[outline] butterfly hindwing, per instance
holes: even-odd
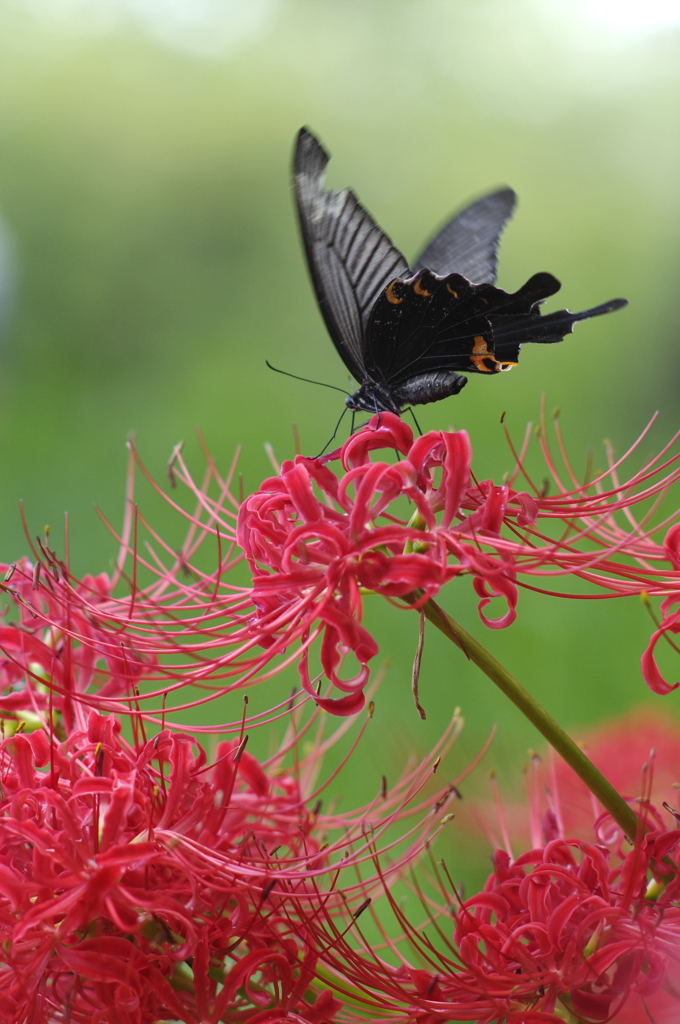
[[[314,136],[303,127],[298,136],[294,158],[294,184],[302,235],[310,273],[321,312],[336,349],[355,378],[360,381],[365,377],[365,342],[371,311],[378,297],[394,279],[410,274],[406,260],[349,190],[336,191],[324,189],[325,170],[329,156]]]
[[[535,274],[517,293],[508,293],[490,284],[473,285],[458,273],[440,277],[427,271],[422,271],[411,278],[392,282],[375,303],[369,331],[367,369],[370,375],[392,388],[398,388],[407,381],[426,373],[445,371],[492,373],[505,369],[517,362],[520,342],[535,340],[536,322],[541,320],[538,304],[559,289],[559,283],[550,273]],[[506,340],[503,351],[497,353],[495,324],[498,318],[502,321]]]
[[[493,318],[493,331],[496,350],[504,357],[511,347],[528,342],[550,344],[562,341],[567,334],[572,333],[574,324],[580,321],[605,314],[626,307],[627,300],[615,299],[601,305],[578,313],[572,313],[568,310],[560,310],[542,317],[536,309],[529,318],[500,315]]]
[[[496,277],[497,253],[500,236],[515,207],[516,196],[513,190],[506,188],[479,199],[454,216],[426,246],[414,263],[414,271],[428,269],[442,278],[456,272],[474,283],[495,283]]]
[[[480,291],[493,286],[474,286],[457,273],[441,279],[425,270],[411,278],[391,283],[375,304],[370,326],[367,350],[367,370],[372,377],[394,388],[426,372],[451,369],[462,370],[469,367],[468,354],[473,350],[475,335],[483,335],[491,342],[491,326],[486,314],[486,301]]]

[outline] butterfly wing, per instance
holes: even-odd
[[[319,307],[334,345],[349,370],[359,382],[366,376],[365,342],[371,311],[378,297],[393,279],[411,274],[406,261],[348,188],[337,192],[324,188],[325,171],[329,156],[314,136],[303,127],[298,134],[294,157],[294,185],[301,230],[309,270]]]
[[[487,314],[489,303],[485,291],[495,291],[492,285],[473,286],[463,276],[455,274],[442,279],[426,270],[411,278],[392,282],[375,304],[368,339],[367,369],[370,376],[390,388],[397,388],[408,380],[426,373],[444,370],[467,370],[475,336],[483,336],[491,343],[491,325]]]
[[[532,311],[530,317],[508,316],[501,314],[492,318],[495,351],[501,358],[514,347],[526,342],[549,344],[559,342],[569,333],[573,332],[573,325],[577,322],[605,314],[623,308],[629,304],[627,300],[619,298],[578,313],[573,313],[568,310],[560,310],[542,317],[538,310]]]
[[[428,269],[442,278],[455,272],[474,283],[495,283],[496,277],[497,253],[500,236],[515,207],[517,197],[513,190],[505,188],[477,200],[451,219],[437,235],[430,241],[415,262],[414,270]]]
[[[473,285],[461,275],[452,274],[442,278],[426,270],[408,279],[392,282],[377,301],[370,327],[367,368],[370,376],[394,391],[422,375],[445,371],[494,373],[517,364],[521,343],[556,343],[571,331],[575,322],[618,309],[627,303],[619,299],[577,314],[564,310],[542,317],[539,303],[559,290],[560,284],[551,274],[537,273],[516,293],[508,293],[490,284]]]

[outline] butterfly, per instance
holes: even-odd
[[[352,411],[400,413],[408,406],[433,402],[457,394],[468,381],[462,373],[494,374],[516,366],[522,343],[557,343],[572,331],[574,323],[625,307],[628,301],[620,298],[576,314],[564,309],[542,317],[539,304],[560,289],[560,282],[549,273],[537,273],[514,294],[495,287],[498,241],[514,209],[517,195],[508,187],[481,198],[453,217],[423,250],[410,269],[406,260],[349,189],[339,191],[324,189],[325,171],[330,157],[313,134],[303,127],[298,134],[294,153],[293,180],[302,237],[310,275],[324,321],[338,353],[360,386],[345,402]]]

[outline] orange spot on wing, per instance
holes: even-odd
[[[393,290],[396,282],[392,282],[385,291],[385,295],[388,301],[392,304],[399,304],[403,302],[403,299],[396,297]]]
[[[450,294],[452,294],[454,298],[458,299],[459,297],[458,292],[451,288],[449,284],[447,282],[446,287]]]
[[[491,373],[496,372],[500,369],[501,365],[489,351],[485,338],[481,335],[474,338],[473,354],[470,357],[473,364],[479,372]]]
[[[413,288],[414,292],[419,295],[428,297],[432,294],[421,286],[420,280],[418,280],[414,283]]]

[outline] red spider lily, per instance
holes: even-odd
[[[550,805],[543,815],[538,798],[542,777],[535,759],[529,798],[534,848],[513,860],[505,821],[500,824],[507,849],[495,852],[494,869],[482,892],[465,901],[459,898],[442,862],[431,875],[411,883],[429,916],[420,926],[411,922],[396,899],[389,897],[401,937],[391,938],[384,920],[380,923],[383,945],[363,941],[352,945],[338,941],[338,922],[313,921],[312,927],[330,973],[374,995],[380,991],[390,1011],[372,1013],[371,1021],[409,1022],[460,1020],[554,1024],[565,1019],[593,1024],[610,1020],[622,1024],[675,1024],[680,1014],[680,884],[674,875],[680,834],[675,817],[670,830],[650,802],[650,771],[643,772],[643,796],[636,802],[649,831],[638,836],[634,849],[607,815],[591,814],[589,832],[596,842],[564,837],[563,820],[575,821],[569,793],[578,782],[566,766],[554,765],[550,777]],[[650,753],[640,743],[659,742],[660,775],[667,778],[677,754],[677,730],[651,719],[640,727],[645,739],[629,744],[628,753],[639,752],[636,788],[630,766],[618,764],[618,778],[640,791],[639,762]],[[599,760],[633,733],[631,723],[622,723],[590,737],[593,750]],[[402,965],[396,968],[388,964],[389,953]],[[412,965],[414,950],[420,965]]]
[[[264,645],[286,647],[294,640],[302,639],[301,677],[304,690],[335,714],[353,714],[364,705],[363,689],[369,676],[368,662],[377,654],[377,644],[361,624],[361,589],[396,598],[422,591],[418,604],[437,594],[443,584],[459,574],[471,574],[480,600],[480,613],[489,627],[500,628],[514,620],[517,595],[512,562],[505,552],[484,552],[482,542],[496,540],[506,518],[521,526],[530,523],[536,515],[536,503],[506,487],[476,488],[471,499],[470,448],[467,433],[432,432],[414,441],[411,429],[389,412],[373,418],[368,427],[353,435],[338,452],[320,459],[297,458],[283,464],[279,475],[264,482],[259,492],[246,499],[239,512],[238,539],[252,567],[254,600],[259,610],[254,625]],[[308,670],[308,643],[322,631],[321,659],[324,675],[347,696],[335,699],[317,698]],[[487,620],[482,612],[493,596],[503,596],[508,607],[500,619]],[[337,672],[348,650],[355,655],[359,672],[351,679],[341,678]],[[370,452],[377,449],[388,449],[406,456],[395,464],[371,461]],[[415,513],[408,523],[397,515],[396,503],[407,499]],[[326,465],[339,459],[346,474],[339,480]],[[470,515],[462,517],[463,501],[475,508]]]
[[[634,993],[637,1005],[679,974],[680,911],[670,904],[675,895],[667,893],[662,906],[644,900],[647,877],[655,846],[670,851],[680,839],[680,831],[651,833],[625,859],[620,869],[611,870],[605,850],[580,841],[556,839],[512,862],[506,853],[496,853],[495,871],[486,884],[484,892],[463,903],[458,913],[455,937],[463,964],[497,1001],[505,1001],[510,1011],[514,1002],[526,1001],[534,1012],[552,1013],[559,998],[580,1020],[595,1021],[616,1020],[621,1006]]]
[[[493,871],[482,892],[463,902],[446,882],[446,868],[435,867],[431,883],[441,888],[443,903],[422,881],[412,883],[429,916],[420,926],[410,922],[399,902],[386,891],[401,936],[391,938],[384,920],[380,922],[381,944],[361,936],[352,944],[344,938],[336,921],[317,916],[306,921],[331,979],[362,994],[371,1009],[370,1021],[398,1024],[474,1021],[484,1024],[558,1024],[566,1018],[587,1024],[655,1022],[673,1024],[680,1014],[680,910],[677,906],[680,885],[674,879],[661,893],[656,878],[671,878],[680,831],[657,827],[619,857],[620,850],[579,840],[553,839],[514,860],[504,851],[496,851]],[[648,824],[658,824],[654,810],[648,807]],[[658,899],[646,897],[654,889]]]
[[[187,736],[163,733],[135,748],[124,742],[116,719],[91,712],[87,731],[76,730],[58,744],[41,730],[7,739],[2,746],[3,799],[0,808],[0,929],[5,949],[0,975],[0,1009],[6,1019],[18,1022],[52,1020],[149,1022],[170,1017],[187,1022],[222,1018],[214,1007],[229,1006],[238,1019],[253,1019],[272,1003],[272,992],[278,992],[277,1004],[294,1009],[308,987],[297,969],[301,954],[293,938],[277,935],[277,923],[260,910],[271,873],[269,849],[280,845],[295,858],[311,817],[292,778],[271,779],[251,755],[227,742],[218,746],[215,768],[206,773],[206,754]],[[231,866],[211,879],[205,868],[205,849]],[[306,847],[319,848],[311,836]]]
[[[316,712],[301,729],[292,721],[278,753],[263,765],[245,751],[245,740],[219,743],[212,766],[194,738],[164,730],[151,739],[126,742],[117,719],[91,711],[86,729],[69,731],[63,740],[41,727],[26,735],[19,732],[0,743],[0,936],[4,952],[0,968],[0,1015],[16,1024],[71,1021],[86,1024],[148,1024],[163,1019],[193,1022],[245,1021],[272,1024],[278,1021],[323,1024],[341,1005],[316,976],[317,955],[306,939],[305,927],[288,907],[292,899],[310,912],[338,913],[357,892],[363,902],[372,885],[351,883],[335,893],[339,874],[373,861],[376,842],[393,856],[392,873],[398,877],[438,829],[451,786],[429,797],[418,796],[461,729],[456,718],[436,749],[422,764],[409,767],[397,785],[366,807],[342,815],[321,813],[319,797],[328,783],[315,784],[325,750],[346,731],[346,724],[324,742]],[[305,736],[314,738],[306,757],[296,754],[292,771],[283,764]],[[414,818],[415,824],[393,836],[394,826]]]
[[[187,471],[178,449],[173,455],[171,480],[183,483],[196,504],[188,511],[146,476],[188,526],[185,540],[178,551],[147,523],[133,498],[136,454],[132,446],[125,520],[121,534],[112,531],[121,545],[114,574],[76,579],[45,542],[33,547],[34,562],[23,559],[11,566],[0,566],[5,572],[4,589],[18,615],[0,628],[0,714],[9,721],[48,726],[48,709],[62,713],[67,728],[86,728],[90,708],[120,713],[151,722],[156,727],[183,728],[166,714],[171,710],[190,708],[275,676],[281,668],[251,635],[249,623],[255,610],[250,587],[232,583],[233,572],[243,557],[235,542],[236,501],[229,490],[235,462],[226,478],[221,478],[210,459],[204,480],[198,485]],[[245,719],[249,729],[289,710],[289,697],[274,709]],[[242,722],[236,721],[191,728],[198,731],[239,734]],[[209,569],[199,568],[206,544],[213,544]]]
[[[8,622],[0,634],[5,673],[5,714],[16,717],[44,714],[48,704],[63,711],[68,726],[85,727],[88,708],[132,714],[164,727],[167,708],[188,708],[266,680],[300,658],[303,684],[313,696],[307,662],[310,643],[323,628],[322,662],[330,680],[348,693],[344,700],[319,699],[321,705],[337,713],[352,714],[363,705],[369,660],[378,652],[375,642],[361,624],[361,585],[391,597],[402,595],[421,585],[426,595],[435,593],[444,581],[463,571],[473,572],[483,608],[493,592],[507,597],[509,613],[492,625],[503,625],[513,618],[516,591],[507,557],[495,557],[446,537],[445,526],[452,521],[469,483],[469,447],[465,433],[429,435],[414,443],[410,430],[395,417],[388,418],[388,426],[355,434],[342,450],[350,471],[341,483],[321,460],[298,460],[287,475],[296,498],[325,531],[321,540],[307,543],[298,528],[295,541],[311,552],[311,559],[297,567],[293,551],[280,553],[262,525],[279,498],[262,491],[248,499],[242,511],[238,537],[235,528],[237,504],[229,491],[231,475],[221,478],[210,460],[203,484],[194,482],[177,450],[172,459],[172,479],[186,485],[196,504],[189,512],[150,481],[189,525],[179,554],[145,521],[131,497],[136,452],[132,456],[126,520],[121,535],[117,572],[77,581],[45,543],[33,551],[36,559],[8,567],[5,590],[19,611],[19,623]],[[467,518],[491,537],[505,514],[522,523],[532,511],[523,498],[501,487],[475,502],[479,514]],[[243,557],[237,541],[252,555],[253,546],[264,545],[277,572],[264,576],[258,568],[253,588],[232,584],[229,575]],[[370,463],[368,452],[389,443],[411,454],[399,467]],[[422,520],[406,527],[385,508],[402,494],[412,500]],[[345,512],[320,504],[309,485],[313,476],[344,505]],[[351,649],[361,662],[357,678],[347,681],[339,677],[340,662]],[[207,540],[215,545],[218,565],[213,571],[195,568]],[[272,711],[247,720],[249,727],[286,712],[287,700]],[[365,551],[356,557],[348,546],[358,530],[365,541]],[[240,730],[239,720],[205,727],[205,731]],[[457,550],[460,565],[446,564],[451,549]],[[441,530],[441,536],[432,539],[422,525]],[[388,522],[372,529],[372,517],[380,515]],[[328,576],[320,575],[313,559],[319,559]],[[308,585],[315,571],[317,583],[311,593]],[[116,595],[127,582],[130,593]],[[317,612],[324,626],[313,626]],[[374,491],[385,509],[376,507]],[[290,501],[286,511],[297,516]],[[175,693],[183,703],[172,703]]]
[[[680,588],[674,513],[652,528],[650,508],[680,475],[677,459],[666,450],[622,484],[617,476],[622,459],[589,483],[579,484],[564,455],[571,491],[565,485],[542,433],[542,445],[559,493],[545,497],[529,476],[524,448],[509,484],[475,483],[470,474],[470,444],[466,433],[432,432],[414,441],[410,428],[386,412],[350,438],[339,451],[320,459],[295,458],[240,506],[229,490],[235,466],[222,478],[210,459],[203,482],[193,480],[178,449],[171,460],[171,481],[184,485],[195,505],[187,508],[143,474],[188,526],[179,552],[151,527],[133,500],[133,470],[139,463],[133,448],[127,508],[116,572],[77,581],[45,543],[34,549],[35,562],[22,561],[9,569],[5,590],[19,611],[19,621],[0,628],[4,688],[1,711],[10,718],[45,715],[48,704],[63,711],[67,724],[85,727],[89,707],[142,717],[163,728],[168,708],[187,709],[267,681],[298,660],[304,690],[330,712],[347,715],[360,710],[377,644],[361,622],[365,591],[421,604],[454,577],[471,576],[484,623],[493,628],[504,628],[515,619],[519,584],[552,594],[545,581],[579,578],[592,586],[592,592],[562,596],[605,597],[647,593],[664,597],[662,622],[642,663],[646,680],[658,691],[667,690],[654,661],[653,645],[679,625],[674,607]],[[316,639],[320,639],[320,670],[342,696],[318,696],[311,661]],[[247,719],[249,729],[287,711],[288,700],[279,697],[273,708]],[[231,582],[245,551],[254,578],[252,587]],[[505,601],[505,614],[488,619],[487,606],[494,596]],[[207,732],[240,730],[240,719],[202,727]],[[403,458],[399,462],[371,461],[380,449]],[[353,675],[341,669],[350,653],[358,665]],[[525,475],[527,491],[513,489],[518,475]],[[632,516],[635,505],[647,510],[640,522]],[[655,540],[657,529],[667,534],[664,544]]]
[[[378,645],[362,625],[362,593],[368,591],[421,606],[455,576],[471,575],[483,621],[491,628],[505,628],[515,619],[519,582],[550,594],[539,582],[549,577],[575,577],[595,586],[597,596],[679,592],[680,576],[672,559],[675,533],[671,529],[664,548],[653,539],[654,532],[668,528],[669,518],[653,527],[632,519],[632,505],[653,501],[680,477],[679,455],[663,459],[667,450],[622,485],[617,478],[618,462],[594,480],[567,490],[545,444],[546,457],[560,489],[556,496],[544,496],[525,471],[525,451],[518,455],[514,479],[523,471],[534,494],[471,479],[471,448],[466,432],[431,432],[414,441],[410,428],[393,414],[383,412],[332,454],[316,460],[297,456],[241,505],[237,536],[253,573],[253,597],[258,609],[252,627],[265,647],[282,651],[295,642],[301,643],[301,680],[306,693],[316,695],[308,664],[310,645],[321,634],[320,664],[324,675],[346,696],[321,700],[324,707],[337,714],[351,714],[361,707],[370,664]],[[506,614],[490,620],[484,610],[494,596],[506,601]],[[338,670],[349,651],[359,665],[353,678],[343,678]],[[382,448],[403,457],[398,462],[371,461],[371,453]],[[337,462],[344,473],[339,478],[328,467]],[[410,505],[410,520],[403,517],[404,504]],[[617,516],[625,516],[627,529],[620,525]],[[613,486],[603,489],[606,477]]]

